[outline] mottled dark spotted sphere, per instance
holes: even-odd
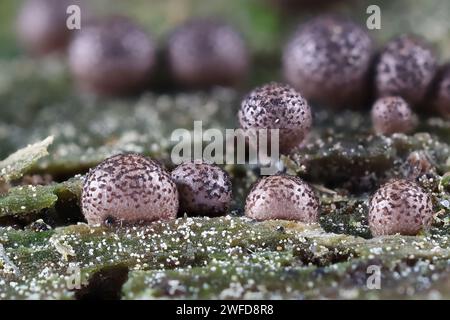
[[[69,17],[67,10],[70,5],[77,5],[82,9],[81,14],[82,22],[84,22],[87,14],[86,9],[84,5],[84,1],[78,0],[28,0],[23,3],[17,19],[17,31],[19,40],[24,47],[30,52],[37,55],[42,55],[65,50],[72,36],[75,31],[67,29],[67,21]]]
[[[171,176],[173,180],[176,184],[178,189],[180,202],[180,211],[191,215],[212,216],[218,216],[226,213],[232,200],[232,188],[230,176],[226,172],[216,165],[204,163],[192,162],[187,162],[178,166],[172,171]]]
[[[450,119],[450,63],[441,68],[438,75],[435,87],[433,90],[432,102],[436,111],[437,111],[439,115],[446,119]]]
[[[216,85],[233,86],[239,83],[246,77],[249,66],[249,57],[246,45],[241,35],[234,30],[231,26],[220,22],[209,20],[193,20],[181,26],[173,32],[169,40],[168,47],[168,58],[174,79],[182,85],[189,87],[208,87]]]
[[[81,198],[81,204],[82,212],[90,225],[150,222],[160,220],[170,220],[176,218],[179,205],[177,188],[167,172],[155,162],[150,159],[137,154],[120,154],[105,160],[89,172],[84,182]]]
[[[286,154],[299,145],[310,131],[312,124],[312,116],[310,108],[307,102],[301,95],[301,94],[288,85],[277,83],[270,83],[252,91],[242,102],[238,115],[239,121],[241,128],[248,132],[250,136],[256,135],[255,129],[279,129],[279,148],[280,152]],[[254,138],[249,141],[256,141]]]
[[[377,94],[379,96],[390,96],[394,95],[403,97],[410,105],[414,106],[421,103],[428,90],[436,71],[437,65],[436,57],[430,47],[423,40],[413,36],[407,35],[403,35],[389,42],[381,53],[376,68],[376,77],[375,81]]]
[[[433,216],[433,209],[431,196],[415,183],[407,180],[395,180],[385,184],[378,189],[370,200],[369,213],[369,225],[373,236],[392,235],[398,233],[404,235],[415,235],[423,229],[428,228],[431,224]]]
[[[400,97],[384,97],[378,99],[372,107],[371,116],[374,129],[377,134],[389,135],[395,133],[408,133],[414,129],[416,122],[415,116],[406,101]]]
[[[373,48],[372,40],[365,30],[351,21],[333,16],[321,16],[301,25],[288,42],[284,49],[282,61],[284,77],[292,86],[300,91],[308,100],[332,107],[359,106],[367,96],[368,91],[370,65],[372,60]]]
[[[74,39],[69,48],[69,62],[71,71],[81,88],[100,94],[112,95],[129,93],[144,87],[150,79],[156,60],[156,49],[153,40],[140,28],[126,18],[114,16],[84,26]]]
[[[298,177],[285,175],[278,175],[274,176],[268,176],[261,179],[253,186],[246,200],[245,211],[245,215],[250,218],[257,220],[281,219],[286,220],[297,220],[306,223],[310,223],[317,222],[319,217],[319,201],[312,188]]]

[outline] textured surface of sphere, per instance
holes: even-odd
[[[177,189],[169,174],[155,162],[148,158],[135,154],[122,154],[107,159],[90,171],[85,180],[81,198],[82,211],[89,224],[129,223],[148,222],[160,220],[168,220],[176,218],[179,205]]]
[[[450,65],[445,65],[440,71],[437,79],[436,86],[433,91],[433,96],[432,98],[434,106],[436,110],[440,115],[446,119],[450,119]]]
[[[395,180],[385,184],[378,189],[370,200],[369,215],[369,225],[373,236],[390,235],[398,233],[404,235],[415,235],[423,229],[428,228],[432,222],[433,214],[433,210],[431,197],[418,185],[412,181],[404,180]]]
[[[66,25],[68,17],[67,8],[71,5],[83,6],[83,2],[79,0],[29,0],[24,2],[19,13],[17,21],[17,30],[19,39],[26,49],[35,54],[42,55],[57,51],[61,51],[65,49],[74,31],[69,30]]]
[[[425,42],[418,38],[404,35],[389,42],[381,53],[376,68],[376,90],[378,96],[400,96],[413,106],[419,104],[423,99],[428,90],[436,71],[436,58],[432,50]]]
[[[71,71],[81,88],[101,94],[125,94],[144,87],[149,80],[155,63],[156,55],[155,45],[150,37],[138,27],[124,17],[112,17],[84,26],[74,39],[69,48],[69,62]]]
[[[295,88],[299,90],[309,100],[333,107],[357,106],[363,102],[367,95],[368,79],[372,54],[372,40],[364,29],[350,21],[332,16],[324,16],[312,20],[300,26],[289,41],[284,49],[283,58],[283,71],[285,79]]]
[[[242,79],[246,77],[249,65],[249,60],[247,48],[242,37],[231,26],[221,23],[208,20],[194,20],[180,27],[171,35],[168,45],[168,58],[171,70],[176,81],[183,85],[191,87],[207,87],[215,85],[234,85],[239,83]]]
[[[232,199],[232,189],[230,177],[226,172],[219,167],[215,165],[204,163],[187,162],[180,165],[173,170],[171,174],[172,179],[176,184],[179,192],[180,206],[180,210],[189,214],[203,215],[210,216],[215,216],[226,213]]]
[[[246,216],[256,220],[282,219],[287,220],[297,220],[306,223],[310,223],[317,222],[319,217],[319,201],[311,187],[299,178],[294,176],[281,175],[279,176],[271,176],[265,177],[258,181],[252,188],[246,200],[245,211]]]
[[[311,129],[312,123],[312,116],[310,108],[306,100],[295,90],[291,87],[287,85],[276,83],[270,83],[254,90],[243,100],[238,115],[241,128],[250,132],[254,129],[279,129],[279,142],[280,152],[284,153],[288,153],[302,142]]]
[[[380,134],[389,135],[395,133],[407,133],[413,130],[415,123],[415,117],[406,101],[400,97],[385,97],[377,100],[372,108],[371,115],[373,126],[376,133]]]

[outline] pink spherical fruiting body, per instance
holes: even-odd
[[[320,16],[300,26],[285,46],[282,59],[284,76],[288,83],[302,92],[305,97],[312,102],[316,102],[331,107],[340,108],[349,106],[353,107],[362,104],[367,97],[369,81],[369,74],[373,53],[373,46],[372,41],[366,30],[349,20],[333,16]]]
[[[250,136],[257,135],[257,129],[279,129],[279,141],[273,141],[272,136],[269,131],[268,135],[270,146],[277,142],[279,146],[280,153],[288,153],[302,142],[310,131],[312,126],[312,116],[310,108],[307,102],[301,95],[301,94],[288,85],[277,83],[271,83],[255,89],[242,101],[238,116],[240,125],[243,130],[248,132]],[[259,143],[258,139],[251,139],[250,143],[254,142]]]
[[[318,221],[319,215],[319,201],[312,188],[306,183],[298,177],[285,175],[277,175],[265,177],[255,183],[247,197],[245,208],[245,215],[250,218],[257,220],[268,220],[272,219],[295,220],[307,223],[313,223]]]
[[[82,212],[90,225],[117,223],[136,223],[175,219],[179,208],[178,192],[175,184],[165,170],[153,160],[137,154],[121,154],[109,158],[105,160],[89,172],[85,179],[81,197],[81,206]]]
[[[409,133],[414,129],[416,122],[416,117],[405,100],[400,97],[385,97],[377,100],[372,108],[371,114],[372,122],[375,132],[379,134],[389,135],[395,133]]]
[[[369,225],[373,236],[392,235],[398,233],[404,235],[415,235],[424,229],[430,227],[433,217],[433,208],[431,196],[418,185],[414,182],[407,180],[393,180],[381,186],[371,198],[369,208]]]
[[[437,60],[430,46],[421,39],[413,36],[404,35],[390,41],[381,52],[376,67],[375,85],[378,96],[400,96],[405,99],[408,103],[414,106],[421,103],[429,89],[432,80],[435,75],[437,67]]]
[[[218,216],[226,213],[232,200],[232,191],[231,180],[227,172],[215,165],[201,162],[185,162],[174,169],[171,174],[172,179],[176,184],[179,192],[180,204],[180,211],[185,213],[206,216]]]

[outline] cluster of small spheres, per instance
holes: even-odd
[[[283,73],[287,82],[299,91],[309,102],[334,108],[360,107],[370,102],[372,91],[378,99],[373,106],[372,116],[375,132],[379,134],[407,133],[415,127],[417,120],[413,110],[421,110],[427,103],[441,116],[448,118],[450,113],[450,74],[448,64],[438,68],[438,61],[433,49],[424,39],[413,35],[402,35],[389,41],[378,53],[375,52],[373,42],[366,30],[349,20],[340,17],[324,15],[300,25],[283,50]]]
[[[204,216],[225,214],[230,206],[232,199],[231,179],[227,173],[219,167],[202,161],[182,163],[170,173],[162,165],[147,157],[137,154],[119,154],[105,160],[89,171],[84,182],[81,198],[81,205],[82,211],[88,223],[93,225],[106,224],[115,224],[142,223],[160,220],[165,221],[175,219],[178,214],[184,214]]]
[[[228,174],[218,166],[201,162],[189,162],[181,164],[170,173],[156,162],[144,156],[136,154],[120,154],[107,159],[91,170],[85,178],[81,198],[81,210],[90,225],[119,225],[171,220],[182,214],[205,216],[216,216],[226,214],[232,201],[232,191],[231,180]],[[369,225],[374,236],[394,234],[414,235],[430,226],[433,216],[433,207],[431,197],[417,183],[407,180],[393,180],[380,187],[371,198],[369,210]],[[262,178],[254,184],[247,197],[245,208],[245,216],[259,221],[273,219],[296,220],[305,223],[318,223],[320,211],[320,202],[311,186],[298,177],[287,175],[274,175]]]
[[[244,131],[255,129],[279,129],[280,152],[287,155],[302,145],[311,130],[313,120],[311,105],[317,104],[338,109],[362,106],[370,101],[372,91],[377,98],[372,107],[371,116],[374,132],[383,135],[412,132],[418,119],[414,112],[427,102],[441,117],[450,118],[450,65],[439,66],[431,46],[422,39],[411,35],[403,35],[390,41],[376,54],[372,39],[365,29],[350,20],[327,14],[313,19],[299,26],[283,48],[282,71],[286,84],[274,82],[255,88],[243,99],[238,115],[239,124]],[[138,154],[122,154],[107,159],[91,170],[85,180],[81,200],[82,212],[90,224],[138,223],[173,219],[183,214],[209,216],[227,214],[233,201],[231,179],[225,171],[216,165],[200,162],[183,163],[169,173],[156,161]],[[78,32],[66,29],[67,6],[74,3],[84,6],[81,0],[27,0],[20,11],[17,26],[20,40],[29,51],[37,55],[66,51],[71,72],[79,87],[98,94],[112,95],[129,93],[146,87],[159,63],[159,49],[155,40],[133,21],[121,16],[89,19]],[[209,19],[196,19],[180,26],[168,37],[165,50],[168,70],[176,82],[185,87],[203,88],[214,85],[236,86],[248,75],[250,58],[244,38],[228,24]],[[380,187],[371,198],[369,212],[369,224],[374,236],[398,233],[415,234],[430,226],[433,214],[431,197],[417,183],[407,180],[393,180]],[[319,220],[320,202],[312,186],[295,176],[276,175],[260,179],[251,190],[245,203],[245,215],[255,220],[284,219],[313,223]]]
[[[98,18],[89,13],[87,6],[82,6],[82,30],[69,30],[66,25],[68,5],[81,4],[82,0],[71,1],[67,0],[27,0],[22,7],[18,19],[18,35],[25,48],[35,55],[43,55],[56,52],[66,52],[71,72],[77,84],[81,88],[99,95],[120,95],[132,93],[149,85],[151,80],[155,75],[155,67],[161,63],[158,53],[160,49],[153,38],[134,22],[124,16],[114,16]],[[243,37],[230,25],[209,19],[198,18],[177,28],[168,38],[166,46],[168,69],[175,83],[184,87],[204,87],[218,85],[238,85],[248,73],[249,65],[249,54]]]
[[[231,179],[227,173],[218,166],[200,161],[182,163],[170,173],[154,160],[138,154],[119,154],[103,161],[88,173],[84,182],[81,198],[81,210],[90,225],[117,225],[171,220],[182,214],[205,216],[216,216],[226,214],[232,201],[232,190]],[[286,175],[276,175],[264,178],[256,183],[248,196],[245,208],[245,215],[256,220],[279,219],[297,220],[306,223],[317,222],[319,215],[319,201],[312,187],[297,177]]]
[[[166,64],[167,70],[174,82],[184,87],[203,88],[217,85],[236,86],[246,78],[250,69],[250,56],[244,37],[229,24],[209,18],[196,18],[181,25],[168,36],[163,48],[159,48],[156,41],[134,22],[127,18],[119,16],[98,18],[90,12],[85,0],[26,0],[19,13],[17,26],[19,38],[25,47],[34,54],[42,55],[54,52],[67,52],[70,69],[78,86],[98,94],[114,95],[130,93],[148,87],[160,66]],[[370,102],[373,92],[377,98],[396,97],[403,98],[411,110],[419,109],[424,103],[429,103],[437,113],[447,118],[450,113],[449,65],[439,67],[436,56],[432,48],[425,40],[413,35],[402,35],[388,42],[379,52],[375,52],[374,42],[365,29],[349,19],[331,15],[321,15],[298,26],[283,48],[282,61],[282,73],[286,82],[300,93],[308,102],[338,109],[350,107],[360,107]],[[67,19],[67,7],[74,4],[81,6],[83,14],[81,30],[69,30],[66,25]],[[397,122],[386,114],[382,118],[387,122]],[[405,126],[401,126],[394,132],[405,132]],[[159,52],[165,53],[165,58],[161,59]],[[391,134],[377,130],[381,134]],[[412,122],[407,129],[414,127]]]

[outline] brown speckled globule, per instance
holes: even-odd
[[[160,220],[170,220],[176,218],[179,205],[178,194],[175,183],[171,180],[170,175],[159,165],[149,158],[136,154],[121,154],[109,158],[105,160],[89,172],[84,182],[81,200],[82,212],[90,225],[105,224],[150,222]]]
[[[131,21],[121,16],[113,16],[87,25],[78,33],[69,47],[69,63],[70,69],[80,88],[99,94],[112,95],[126,94],[145,87],[151,76],[156,60],[156,48],[154,42],[147,34]]]
[[[302,97],[300,93],[288,85],[277,83],[270,83],[252,91],[242,102],[238,115],[239,121],[241,128],[249,132],[250,136],[253,131],[252,129],[279,129],[279,149],[281,153],[288,153],[302,142],[311,129],[312,123],[312,116],[310,108],[306,100]]]
[[[385,97],[377,100],[372,107],[371,116],[374,129],[376,133],[380,134],[389,135],[395,133],[407,133],[413,130],[416,122],[416,117],[405,100],[400,97]]]
[[[282,61],[284,77],[292,86],[301,91],[304,96],[309,100],[333,107],[359,106],[367,96],[368,79],[373,50],[372,40],[365,30],[351,21],[334,16],[320,16],[300,26],[288,42],[284,49]]]
[[[433,208],[431,196],[427,193],[418,185],[415,182],[407,180],[393,180],[381,186],[375,193],[370,200],[369,215],[369,225],[373,236],[392,235],[398,233],[404,235],[415,235],[424,229],[427,229],[431,224],[433,217]]]
[[[437,68],[437,61],[432,49],[425,41],[420,38],[408,35],[404,35],[390,41],[381,52],[376,68],[376,74],[375,83],[378,96],[388,96],[397,95],[402,97],[410,104],[414,106],[422,102],[428,90]]]
[[[245,210],[245,215],[250,218],[257,220],[268,220],[272,219],[295,220],[306,223],[313,223],[318,221],[319,215],[319,201],[314,191],[309,185],[299,178],[295,176],[284,175],[266,176],[255,183],[246,199]]]
[[[168,60],[172,74],[176,81],[182,85],[189,87],[208,87],[216,85],[232,86],[241,82],[247,76],[247,72],[249,68],[249,56],[246,45],[242,36],[229,25],[210,19],[198,19],[190,21],[176,29],[171,36],[168,42]]]
[[[232,189],[231,180],[227,172],[220,168],[219,166],[202,162],[185,162],[177,167],[172,171],[171,176],[177,186],[179,192],[180,206],[180,212],[192,215],[197,215],[218,216],[226,213],[232,200]]]

